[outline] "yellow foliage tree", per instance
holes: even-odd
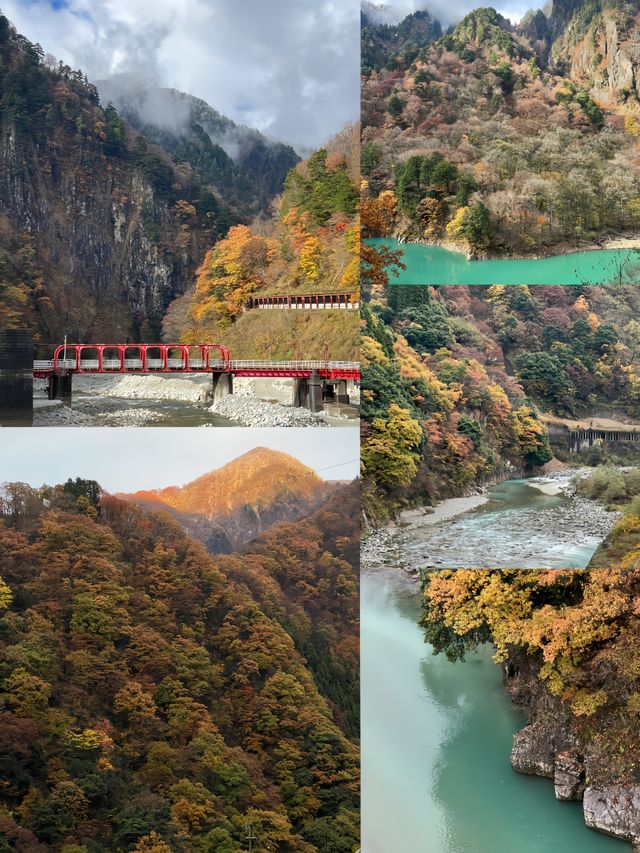
[[[454,239],[458,239],[464,236],[464,224],[469,210],[468,206],[463,206],[458,209],[453,217],[446,226],[446,233],[449,238]]]
[[[247,226],[239,225],[231,228],[226,238],[217,243],[207,254],[198,272],[194,297],[193,316],[196,322],[208,325],[216,324],[222,329],[227,328],[240,315],[253,292],[264,284],[263,275],[269,260],[269,254],[275,247],[265,238],[255,236]]]
[[[388,419],[377,418],[373,420],[371,434],[363,444],[361,456],[364,472],[382,488],[389,489],[410,483],[417,471],[418,453],[415,452],[422,442],[423,436],[419,422],[411,417],[409,411],[400,407],[395,402],[389,406]]]
[[[299,261],[299,271],[306,280],[314,283],[319,278],[322,255],[322,248],[319,239],[314,236],[309,236],[301,247]]]

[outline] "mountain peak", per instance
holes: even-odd
[[[142,491],[118,497],[157,510],[165,510],[176,516],[193,533],[218,550],[223,542],[225,551],[237,547],[279,521],[294,520],[312,512],[332,493],[337,485],[323,481],[314,470],[289,454],[263,447],[257,447],[220,467],[182,486],[172,486],[157,490]]]

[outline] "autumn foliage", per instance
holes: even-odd
[[[357,661],[357,490],[353,486],[305,521],[276,528],[242,553],[213,559],[170,518],[96,493],[86,481],[45,491],[51,508],[43,505],[44,492],[18,483],[5,487],[0,504],[0,626],[0,736],[4,781],[0,798],[0,838],[7,849],[85,851],[244,851],[247,823],[271,850],[310,853],[323,850],[350,851],[358,844]]]
[[[638,550],[617,567],[592,571],[573,570],[493,571],[444,571],[427,574],[423,589],[423,624],[426,638],[436,653],[444,653],[454,661],[479,644],[493,643],[496,660],[505,664],[505,672],[512,673],[531,668],[541,686],[565,707],[580,750],[589,755],[595,773],[608,781],[606,774],[629,782],[640,755],[637,734],[637,720],[640,713],[640,677],[638,669],[640,554]]]
[[[331,142],[291,170],[286,180],[284,192],[274,203],[273,216],[269,219],[258,219],[251,226],[239,225],[231,228],[226,236],[209,249],[198,273],[192,297],[176,304],[167,317],[165,331],[189,341],[211,338],[233,342],[235,348],[246,346],[234,324],[246,325],[245,310],[251,296],[342,291],[355,292],[359,289],[359,229],[356,216],[357,201],[358,147],[355,127],[348,127]],[[317,329],[317,352],[322,348],[322,329]],[[265,326],[271,321],[268,315],[263,315],[262,322]],[[357,335],[352,328],[353,341]]]
[[[390,194],[397,200],[394,211],[378,229],[380,235],[452,246],[475,255],[537,255],[559,245],[564,251],[620,233],[639,233],[640,189],[637,167],[638,105],[625,82],[609,66],[617,52],[608,45],[605,33],[615,31],[620,44],[633,37],[637,9],[626,15],[613,4],[577,4],[549,7],[545,36],[531,22],[515,27],[493,8],[476,8],[446,34],[428,12],[413,13],[393,28],[363,15],[363,52],[362,113],[363,173],[367,179],[366,204],[386,205]]]

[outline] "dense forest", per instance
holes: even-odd
[[[462,493],[471,486],[494,481],[510,473],[533,471],[553,458],[546,427],[546,418],[587,417],[598,411],[637,423],[640,410],[640,376],[638,372],[640,296],[634,287],[465,287],[380,286],[373,264],[363,274],[371,298],[363,313],[362,362],[363,366],[362,445],[365,502],[372,516],[385,515],[408,502],[431,502]],[[370,215],[366,205],[362,217]]]
[[[176,850],[224,853],[246,850],[248,834],[256,835],[268,850],[349,853],[357,848],[359,829],[357,646],[358,588],[358,488],[349,485],[303,521],[279,525],[235,554],[213,558],[166,513],[155,513],[103,494],[96,482],[78,479],[59,486],[34,489],[22,483],[4,484],[0,502],[0,734],[4,783],[0,797],[0,848],[95,853],[115,849],[163,853]]]
[[[505,686],[515,702],[528,708],[528,725],[515,737],[511,760],[515,770],[552,778],[558,799],[584,800],[587,824],[637,844],[640,839],[637,822],[637,769],[640,759],[637,720],[640,709],[640,683],[638,656],[640,575],[637,542],[634,552],[616,561],[615,567],[592,571],[446,571],[426,574],[423,590],[423,624],[426,640],[437,654],[444,653],[453,661],[463,658],[468,651],[487,642],[495,646],[495,659],[503,668]]]
[[[390,193],[396,205],[385,235],[455,247],[474,256],[541,254],[640,232],[640,176],[637,169],[640,111],[637,54],[634,47],[638,23],[637,5],[618,0],[553,3],[514,26],[492,8],[478,8],[445,33],[427,12],[416,12],[395,27],[379,22],[371,11],[363,13],[362,169],[371,198]]]
[[[81,71],[72,70],[17,33],[5,17],[0,16],[0,315],[3,325],[31,325],[46,342],[66,333],[79,340],[158,340],[168,305],[191,286],[208,246],[228,233],[229,228],[268,210],[272,197],[281,191],[288,171],[298,158],[289,147],[270,143],[254,131],[245,133],[199,101],[184,132],[197,138],[197,143],[162,147],[163,138],[138,123],[139,131],[108,102],[101,103],[98,90]],[[227,132],[245,141],[237,163],[202,128],[214,115]]]
[[[225,343],[241,357],[258,357],[266,351],[277,357],[290,358],[297,352],[303,357],[322,357],[325,347],[332,358],[355,359],[357,352],[357,317],[336,311],[299,315],[288,312],[260,312],[260,317],[245,311],[247,300],[254,295],[341,291],[354,292],[359,288],[359,229],[357,217],[359,162],[358,129],[351,125],[309,158],[295,166],[287,175],[283,193],[275,199],[273,217],[257,220],[252,226],[240,225],[231,228],[226,238],[216,242],[207,253],[197,276],[194,290],[173,304],[164,322],[164,335],[189,342],[212,338]]]

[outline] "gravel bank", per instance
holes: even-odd
[[[127,399],[171,400],[195,403],[199,402],[210,383],[208,377],[204,376],[196,378],[165,378],[160,376],[138,375],[129,374],[121,376],[108,376],[98,375],[74,377],[73,383],[75,391],[90,395],[116,397]]]
[[[184,403],[184,415],[190,410],[197,415],[198,407],[205,420],[205,411],[244,426],[257,427],[321,427],[357,424],[357,418],[342,416],[339,410],[315,414],[291,405],[293,381],[289,379],[236,378],[233,393],[212,404],[206,393],[211,389],[211,378],[203,373],[186,377],[172,377],[129,375],[112,376],[84,375],[74,377],[74,409],[58,405],[55,412],[45,410],[44,386],[37,388],[36,402],[41,405],[34,417],[34,426],[143,426],[150,423],[163,421],[167,416],[166,412],[154,411],[152,400],[167,403]],[[143,408],[113,408],[118,399],[150,401],[151,406]],[[199,422],[197,426],[214,426],[217,424]]]
[[[246,426],[255,427],[328,427],[327,423],[323,413],[313,413],[305,409],[277,403],[269,403],[255,397],[238,395],[234,393],[219,400],[211,407],[210,411],[222,416],[239,422]]]
[[[88,427],[109,426],[113,427],[142,426],[162,419],[162,415],[149,409],[118,410],[107,413],[86,414],[64,406],[34,410],[33,427]]]
[[[523,498],[509,487],[510,499],[487,496],[490,501],[486,508],[478,505],[488,502],[484,495],[442,502],[434,511],[415,510],[404,512],[396,524],[374,532],[366,539],[362,551],[362,566],[364,571],[393,566],[413,575],[420,569],[472,568],[568,568],[586,566],[597,545],[604,540],[621,513],[608,512],[599,503],[578,496],[571,481],[575,475],[585,476],[591,469],[557,471],[526,483],[538,492],[539,498]]]
[[[372,530],[367,536],[362,538],[360,555],[361,571],[363,573],[391,568],[403,568],[401,548],[397,536],[398,530],[394,527]]]
[[[479,494],[448,499],[444,500],[435,507],[406,510],[401,513],[398,520],[398,526],[417,523],[422,526],[436,524],[444,520],[448,520],[478,507],[489,501],[488,494]]]

